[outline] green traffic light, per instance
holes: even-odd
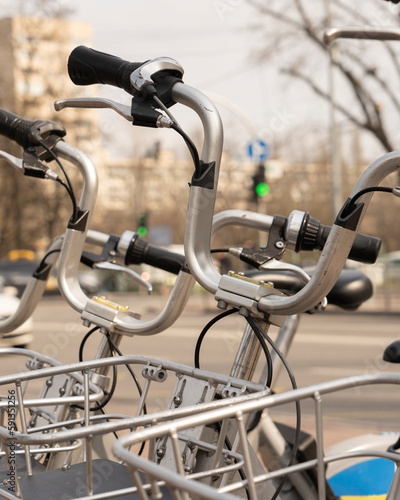
[[[258,197],[263,197],[269,194],[270,190],[270,188],[268,184],[264,182],[262,182],[256,185],[255,191]]]
[[[140,237],[145,237],[147,234],[147,228],[144,226],[139,226],[137,232]]]

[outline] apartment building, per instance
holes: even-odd
[[[91,45],[91,25],[53,18],[37,18],[16,16],[0,20],[0,65],[2,69],[0,76],[0,106],[29,119],[53,119],[63,124],[67,130],[68,141],[90,153],[95,150],[99,140],[99,134],[96,111],[76,109],[56,113],[53,105],[54,100],[66,97],[92,95],[96,92],[96,88],[76,87],[70,82],[67,72],[67,63],[68,57],[73,48],[81,44]]]
[[[53,104],[56,99],[75,96],[96,95],[96,88],[77,88],[70,82],[67,71],[68,56],[73,48],[80,44],[91,45],[91,27],[87,24],[72,22],[63,19],[15,16],[13,17],[0,19],[0,106],[27,119],[44,119],[57,121],[66,128],[68,142],[83,150],[95,161],[100,141],[97,112],[95,110],[71,109],[56,113]],[[42,182],[20,176],[9,166],[1,161],[0,172],[0,252],[3,255],[14,248],[27,248],[34,249],[47,246],[52,239],[64,230],[66,222],[71,214],[71,203],[66,194],[58,185],[50,182]],[[20,148],[5,138],[0,137],[0,148],[18,156],[22,154]],[[79,195],[80,173],[73,167],[68,169]]]

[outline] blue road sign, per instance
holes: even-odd
[[[270,149],[267,143],[259,138],[255,138],[250,141],[247,146],[247,152],[249,157],[257,161],[263,161],[267,159],[270,153]]]

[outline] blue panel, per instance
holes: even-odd
[[[378,458],[356,464],[337,474],[328,480],[329,483],[335,495],[380,495],[388,493],[395,471],[395,466],[392,461]]]
[[[270,149],[267,143],[261,139],[255,138],[250,141],[247,146],[247,152],[250,158],[258,161],[262,161],[267,159],[270,153]]]

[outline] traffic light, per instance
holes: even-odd
[[[252,186],[252,197],[253,201],[258,201],[258,199],[266,196],[269,194],[270,188],[267,183],[265,173],[265,168],[263,164],[259,164],[255,173],[252,178],[253,183]]]
[[[137,232],[140,237],[144,237],[146,236],[148,231],[147,226],[147,220],[146,214],[142,214],[138,216],[138,227]]]

